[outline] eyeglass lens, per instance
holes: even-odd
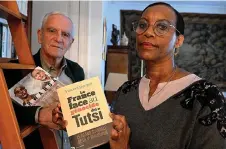
[[[154,25],[151,26],[153,26],[153,30],[156,35],[161,36],[167,33],[168,32],[170,27],[174,25],[171,25],[169,21],[165,20],[159,20],[157,21],[156,21]],[[144,19],[140,19],[142,20],[137,21],[139,22],[133,23],[134,27],[134,31],[135,30],[137,34],[141,34],[145,32],[149,27],[151,25]]]

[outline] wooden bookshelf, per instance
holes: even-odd
[[[0,63],[0,67],[3,69],[22,69],[20,68],[25,69],[33,69],[37,66],[33,65],[27,65],[23,64],[11,63]]]
[[[7,2],[3,1],[5,2],[1,2],[0,7],[0,17],[6,19],[6,20],[11,19],[16,19],[21,20],[22,18],[21,14],[16,12],[19,10],[16,10],[16,6],[14,6],[16,4],[12,5],[12,6],[7,4]]]
[[[9,28],[11,27],[10,26],[9,24],[21,25],[22,24],[24,31],[25,29],[25,34],[26,38],[20,38],[23,39],[28,40],[28,44],[29,50],[31,47],[31,34],[32,16],[32,1],[28,1],[27,4],[27,16],[20,12],[18,8],[17,3],[10,1],[1,1],[0,4],[0,18],[7,20]],[[10,47],[8,49],[8,42],[9,42],[11,43],[11,39],[10,42],[7,38],[6,46],[7,44],[7,48],[6,51],[11,51],[14,48]],[[9,56],[12,54],[8,55],[10,52],[9,53],[7,52],[7,58],[11,59],[8,57]],[[15,44],[13,44],[10,45],[13,46],[17,49]],[[12,36],[13,33],[10,28],[11,33]],[[14,32],[17,32],[19,30],[14,30]],[[15,41],[12,38],[12,43]],[[2,58],[6,58],[5,55]],[[25,47],[27,46],[23,47],[21,48],[27,48]],[[1,59],[1,55],[0,54],[0,59]],[[19,31],[21,31],[20,29]],[[23,30],[22,32],[24,32]],[[18,32],[17,34],[19,34]],[[1,46],[1,42],[0,44]],[[1,49],[0,51],[1,53]],[[13,56],[12,58],[14,58]],[[8,33],[8,30],[7,31]],[[1,63],[1,60],[0,61]]]
[[[28,17],[21,13],[20,14],[21,16],[23,21],[26,22],[28,19]]]
[[[12,148],[23,149],[25,148],[23,141],[23,140],[21,137],[19,126],[16,118],[12,104],[12,102],[9,96],[8,89],[5,80],[4,76],[3,71],[4,70],[0,69],[0,88],[1,86],[0,95],[1,95],[0,102],[1,102],[0,107],[0,138],[2,147],[8,149]]]
[[[42,141],[44,148],[49,149],[54,149],[58,148],[54,137],[52,132],[46,128],[41,128],[37,125],[33,126],[27,126],[19,127],[14,110],[11,99],[9,95],[8,88],[4,76],[3,69],[35,69],[35,64],[31,52],[30,47],[31,35],[31,12],[32,4],[30,0],[28,3],[28,17],[20,13],[16,1],[0,1],[0,17],[7,20],[14,44],[19,61],[19,64],[8,63],[10,59],[8,58],[0,58],[0,100],[0,143],[3,149],[24,149],[25,147],[23,142],[23,138],[28,137],[28,135],[38,128],[42,137]]]
[[[20,129],[22,140],[24,138],[34,131],[41,126],[37,125],[34,125],[36,126],[21,126]]]
[[[22,21],[22,17],[20,12],[19,11],[16,1],[1,1],[0,4],[1,7],[0,7],[3,13],[2,13],[3,15],[2,16],[6,18],[4,19],[7,19],[10,30],[12,36],[12,40],[14,43],[14,44],[18,58],[20,63],[25,64],[34,64],[34,63],[30,49],[30,47],[25,28],[24,24]],[[25,53],[27,54],[24,54]]]

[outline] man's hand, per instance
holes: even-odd
[[[110,117],[111,117],[113,121],[112,126],[113,126],[112,128],[110,140],[110,145],[111,149],[128,149],[129,147],[128,148],[130,133],[130,129],[126,121],[125,116],[120,115],[116,115],[112,113],[110,113]]]
[[[58,113],[60,112],[56,112],[57,110],[55,109],[58,109],[58,105],[54,104],[50,105],[49,107],[45,107],[41,108],[39,112],[39,116],[38,120],[39,124],[45,126],[49,128],[58,130],[63,129],[65,129],[66,125],[66,121],[63,120],[63,116],[61,112],[60,113],[60,114]],[[59,116],[57,115],[62,115],[61,116],[61,120],[60,123],[58,119],[56,122],[56,118],[57,120]]]
[[[56,107],[56,108],[53,109],[52,114],[52,119],[53,123],[57,124],[60,128],[66,130],[67,122],[68,121],[64,120],[63,115],[61,110],[61,106],[59,102]]]

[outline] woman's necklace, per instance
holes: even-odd
[[[149,97],[148,95],[148,103],[150,99],[161,92],[171,80],[176,73],[177,67],[175,67],[171,74],[171,75],[168,80],[166,84],[156,93],[155,94],[153,93],[154,94]],[[150,79],[150,81],[151,81],[151,80]],[[149,87],[149,89],[150,89],[150,88]]]

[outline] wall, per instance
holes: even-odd
[[[116,25],[119,30],[120,28],[120,10],[142,10],[147,6],[153,2],[143,1],[105,1],[104,4],[104,17],[106,17],[107,23],[107,44],[112,45],[110,41],[111,38],[112,24]],[[176,1],[168,1],[169,5],[170,4],[180,12],[200,13],[204,13],[221,14],[226,14],[226,2],[224,1]]]
[[[90,1],[89,14],[89,34],[88,39],[89,43],[88,50],[88,68],[89,72],[88,73],[88,77],[98,76],[100,77],[102,81],[101,81],[103,84],[104,80],[104,72],[105,63],[102,57],[103,48],[102,47],[103,29],[102,2],[100,1]]]
[[[105,1],[104,4],[104,11],[103,13],[106,18],[107,26],[107,43],[108,45],[112,45],[111,41],[110,43],[112,28],[112,24],[115,24],[120,31],[120,10],[140,10],[144,9],[147,5],[143,3],[134,4],[136,3],[134,2],[117,2]]]

